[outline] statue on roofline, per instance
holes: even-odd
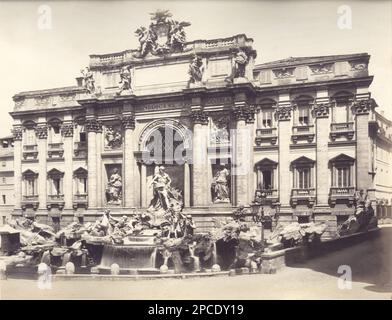
[[[122,95],[120,94],[124,91],[128,91],[131,93],[132,93],[131,84],[131,79],[132,81],[131,74],[131,66],[125,66],[121,69],[120,74],[120,83],[119,81],[120,86],[119,90],[117,93],[117,95]]]
[[[81,70],[81,72],[83,76],[83,84],[88,93],[91,94],[95,93],[95,81],[93,77],[93,73],[91,72],[89,67],[85,67],[85,68]]]
[[[189,82],[192,83],[198,83],[202,81],[203,71],[204,71],[202,67],[203,65],[202,58],[196,55],[195,55],[192,61],[189,66],[188,74],[190,75],[190,79]]]

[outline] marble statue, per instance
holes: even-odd
[[[111,204],[119,204],[121,200],[122,196],[122,178],[117,168],[114,168],[109,180],[107,187],[107,193],[108,203]]]
[[[245,77],[245,74],[246,66],[248,62],[248,57],[244,51],[243,49],[239,48],[238,52],[235,55],[234,60],[235,64],[234,69],[234,78],[241,78]]]
[[[154,195],[150,205],[150,209],[158,210],[158,209],[162,208],[166,211],[170,208],[169,197],[168,191],[169,191],[171,180],[170,176],[165,172],[165,167],[161,166],[160,165],[158,173],[155,174],[152,180],[150,185],[153,185],[153,193]]]
[[[124,91],[128,91],[131,93],[132,93],[131,84],[131,66],[125,66],[121,69],[120,74],[120,80],[119,84],[120,84],[119,90],[117,93],[117,95],[122,95],[120,94]]]
[[[105,131],[105,137],[106,147],[108,147],[112,149],[116,149],[121,147],[122,143],[122,138],[121,133],[119,130],[115,130],[112,126],[108,126]]]
[[[189,82],[192,83],[198,83],[202,81],[203,71],[202,65],[203,67],[202,58],[196,55],[195,55],[192,61],[189,66],[188,74],[190,75],[190,78]]]
[[[83,79],[84,86],[88,93],[91,94],[95,93],[95,81],[93,77],[93,73],[91,72],[89,67],[85,67],[87,68],[81,70],[81,72],[84,78]]]
[[[215,203],[226,203],[230,202],[230,198],[229,181],[230,173],[228,169],[223,165],[221,165],[219,169],[217,171],[213,179],[212,187],[213,201]]]

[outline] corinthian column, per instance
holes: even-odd
[[[47,141],[48,129],[46,123],[40,124],[36,127],[36,133],[38,140],[38,162],[39,166],[38,175],[38,191],[39,209],[47,210],[46,203],[47,205]]]
[[[122,121],[124,132],[123,160],[124,166],[124,175],[123,184],[125,184],[123,197],[124,201],[124,205],[127,207],[135,207],[135,177],[134,172],[136,164],[134,156],[135,146],[135,138],[134,134],[135,124],[135,117],[132,115],[124,115]]]
[[[64,122],[61,128],[61,133],[63,137],[64,159],[64,163],[65,169],[63,190],[64,194],[65,209],[72,209],[73,199],[73,126],[72,122]]]
[[[14,127],[13,131],[14,147],[14,176],[15,198],[15,204],[14,208],[18,210],[22,209],[21,208],[22,192],[22,170],[21,166],[22,142],[21,144],[22,138],[22,132],[23,132],[21,127]]]
[[[193,132],[192,151],[193,149],[193,206],[207,206],[209,203],[209,195],[210,195],[208,183],[208,178],[207,174],[208,170],[207,145],[208,129],[208,116],[203,110],[194,110],[191,115],[194,123]]]
[[[96,206],[98,207],[102,207],[103,206],[102,191],[103,186],[102,175],[102,162],[101,158],[102,148],[102,126],[100,121],[98,121],[98,125],[96,129],[96,186],[97,198],[96,202],[97,202]]]
[[[236,102],[234,107],[233,114],[236,121],[236,128],[235,133],[232,137],[233,154],[232,158],[233,164],[233,176],[235,183],[235,191],[236,205],[249,205],[253,196],[252,192],[251,192],[253,184],[253,136],[254,110],[248,104],[242,101],[243,102]]]
[[[87,160],[88,172],[88,204],[89,208],[96,208],[97,206],[97,163],[96,140],[96,133],[99,129],[101,125],[96,119],[92,118],[93,119],[87,119],[86,124],[86,129],[88,132],[88,156]]]

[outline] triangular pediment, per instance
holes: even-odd
[[[347,155],[342,153],[329,160],[329,162],[333,163],[340,162],[348,163],[352,163],[356,160],[355,159]]]
[[[256,163],[255,165],[257,168],[270,167],[275,167],[279,164],[278,163],[268,158],[263,158],[263,159]]]
[[[315,160],[313,160],[305,156],[302,156],[296,159],[291,162],[291,165],[295,166],[304,165],[313,165],[315,162]]]

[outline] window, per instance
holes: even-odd
[[[262,179],[262,184],[261,189],[265,189],[267,190],[272,189],[272,171],[270,170],[262,170],[261,172],[263,180]]]
[[[310,110],[308,106],[300,106],[298,110],[299,115],[298,116],[298,123],[299,125],[303,125],[305,126],[309,125],[309,120]]]
[[[350,185],[350,168],[348,167],[338,167],[340,168],[336,168],[337,172],[337,187],[349,187]]]
[[[344,154],[341,154],[330,160],[331,171],[332,175],[331,181],[332,183],[332,187],[339,188],[349,187],[353,187],[353,183],[354,179],[353,175],[354,173],[354,159]]]
[[[2,177],[2,183],[5,184],[6,184],[6,177]]]
[[[87,170],[84,169],[84,168],[80,168],[74,171],[74,178],[75,194],[78,195],[86,195],[87,193]]]
[[[273,120],[273,109],[262,109],[258,112],[257,117],[257,129],[269,128],[273,128],[274,125]]]
[[[299,168],[297,169],[298,173],[298,183],[297,188],[302,189],[306,189],[310,188],[311,185],[310,180],[310,168]]]
[[[264,158],[264,159],[260,161],[256,164],[257,180],[257,189],[260,190],[271,190],[275,189],[274,174],[274,172],[277,167],[277,162],[275,162],[267,158]]]
[[[82,142],[86,142],[86,133],[84,132],[80,132],[79,135],[79,141]]]
[[[61,143],[61,121],[57,119],[54,119],[49,122],[50,128],[50,143]]]
[[[5,167],[6,167],[6,161],[2,161],[2,166]]]
[[[36,139],[35,130],[32,128],[28,128],[30,129],[26,129],[24,137],[24,144],[27,145],[35,145],[36,143]]]
[[[6,204],[6,195],[2,195],[3,204]]]
[[[63,193],[63,185],[62,185],[64,173],[56,169],[53,169],[48,172],[49,191],[49,195],[56,196],[61,196]]]
[[[293,171],[293,188],[302,190],[307,189],[313,189],[313,173],[314,165],[315,161],[303,156],[291,162],[291,166]]]
[[[22,175],[24,187],[23,189],[24,191],[23,193],[25,197],[33,197],[37,196],[38,192],[37,191],[37,182],[38,174],[30,170],[26,170]]]

